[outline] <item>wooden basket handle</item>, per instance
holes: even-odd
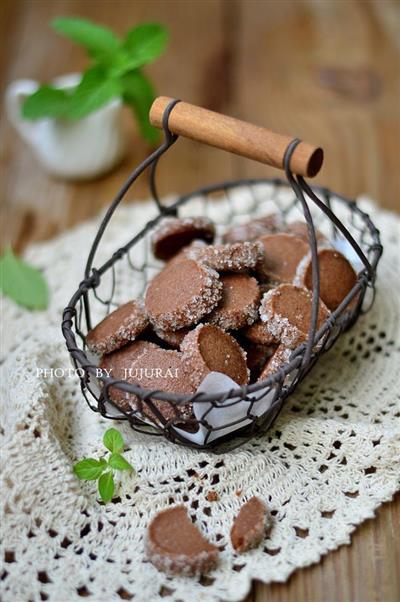
[[[247,123],[185,102],[180,101],[173,107],[168,120],[168,129],[174,134],[192,139],[248,158],[275,167],[283,169],[285,152],[292,139],[288,136],[281,135],[264,128]],[[300,142],[293,152],[290,162],[290,168],[293,173],[304,176],[313,177],[319,172],[323,162],[323,150],[304,142]],[[150,121],[152,125],[161,129],[163,125],[163,116],[166,108],[173,99],[166,97],[158,97],[154,102],[150,110]]]

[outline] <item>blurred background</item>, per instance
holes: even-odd
[[[325,164],[316,182],[352,198],[365,192],[384,207],[400,211],[399,141],[400,137],[399,102],[400,4],[395,0],[79,0],[2,0],[1,21],[3,47],[1,75],[4,87],[16,78],[27,77],[47,82],[57,76],[84,69],[88,63],[84,50],[50,29],[50,21],[57,16],[80,16],[108,26],[121,35],[138,22],[155,21],[164,24],[171,34],[166,52],[153,64],[146,68],[159,94],[177,97],[321,145],[325,150]],[[139,137],[129,110],[124,109],[125,130],[128,136],[128,151],[122,163],[110,174],[91,182],[67,183],[48,176],[5,118],[1,122],[1,179],[3,244],[11,243],[18,252],[29,242],[46,238],[96,213],[107,204],[131,169],[149,153],[149,146]],[[160,165],[159,184],[161,193],[179,192],[228,178],[281,175],[277,170],[182,139],[167,154]],[[129,194],[129,200],[148,197],[146,178],[142,179]]]

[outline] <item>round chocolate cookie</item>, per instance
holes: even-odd
[[[143,302],[139,300],[133,300],[119,307],[107,316],[94,328],[86,335],[86,342],[90,350],[100,355],[106,354],[118,349],[127,343],[134,340],[145,330],[148,325],[149,321],[144,309]]]
[[[195,239],[201,239],[209,242],[213,241],[215,234],[215,228],[211,220],[205,217],[191,217],[185,218],[165,217],[152,235],[152,246],[153,254],[158,258],[164,260],[168,260],[178,253],[181,248],[189,244]]]
[[[188,576],[208,572],[216,568],[218,562],[219,550],[216,546],[210,544],[192,522],[185,507],[181,505],[162,510],[153,518],[148,527],[147,534],[146,549],[147,557],[158,570],[174,574]]]
[[[260,299],[260,294],[258,284],[256,279],[246,274],[233,274],[225,274],[220,277],[223,287],[222,299],[218,305],[207,318],[207,322],[218,325],[225,330],[233,330],[241,328],[254,322],[258,317],[258,310]]]
[[[234,338],[217,326],[209,324],[200,324],[186,336],[181,346],[181,350],[184,358],[191,371],[190,378],[193,386],[197,388],[207,374],[213,371],[222,373],[227,375],[239,385],[247,384],[249,380],[249,372],[246,363],[246,354]]]
[[[264,259],[257,267],[257,272],[260,278],[264,280],[276,282],[292,282],[295,276],[297,267],[300,262],[309,251],[309,245],[303,240],[291,234],[282,233],[263,236],[260,240],[264,247]]]
[[[258,320],[253,324],[242,329],[241,334],[249,341],[257,345],[272,345],[278,342],[275,338],[267,328],[265,323],[260,320]]]
[[[188,371],[183,356],[179,351],[167,350],[156,347],[149,349],[138,357],[131,365],[127,377],[128,382],[134,383],[145,389],[187,395],[193,394],[195,390],[188,377]],[[168,421],[178,417],[187,418],[191,416],[192,410],[191,404],[185,405],[178,405],[173,402],[169,402],[153,398],[152,402],[164,419]],[[159,425],[161,420],[144,399],[139,403],[142,414]]]
[[[238,224],[233,226],[223,235],[223,243],[232,243],[250,241],[254,241],[267,234],[275,233],[281,231],[283,228],[281,217],[277,214],[269,215],[251,220],[243,224]]]
[[[252,269],[263,259],[264,253],[263,245],[259,242],[242,242],[233,244],[217,245],[210,245],[202,247],[193,248],[187,251],[188,258],[199,261],[218,271],[222,271],[239,272]]]
[[[267,329],[273,336],[287,347],[292,348],[307,340],[310,323],[312,306],[312,295],[307,289],[290,284],[282,284],[264,295],[260,307],[260,313],[261,319],[265,324]],[[318,315],[317,330],[321,327],[323,323],[330,313],[323,302],[320,299]]]
[[[99,367],[103,371],[103,375],[119,380],[131,382],[128,379],[130,368],[139,357],[148,351],[158,349],[158,346],[151,342],[139,340],[129,344],[118,350],[104,356],[101,361]],[[136,395],[125,392],[115,387],[109,387],[109,397],[118,407],[125,411],[137,410],[138,408]]]
[[[289,362],[292,350],[288,348],[281,344],[275,350],[269,358],[258,378],[258,381],[266,380],[269,376],[275,372],[284,365]]]
[[[175,331],[196,323],[204,316],[212,311],[221,299],[222,293],[222,287],[218,273],[207,266],[191,260],[183,260],[167,266],[150,282],[145,295],[145,306],[149,317],[155,328],[167,331],[171,330]]]
[[[351,290],[356,283],[357,279],[356,273],[347,259],[339,252],[333,249],[325,248],[318,251],[320,279],[320,296],[328,308],[333,311],[338,307],[341,302]],[[312,265],[311,256],[310,254],[302,260],[298,266],[295,279],[295,283],[312,291]]]

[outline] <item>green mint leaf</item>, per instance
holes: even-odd
[[[121,92],[121,87],[119,81],[115,79],[107,79],[107,75],[104,69],[99,65],[88,70],[83,76],[79,84],[70,96],[66,112],[66,116],[72,119],[80,119],[97,110],[109,102],[114,98],[120,96]]]
[[[0,259],[0,289],[4,294],[12,299],[18,304],[29,309],[46,309],[48,305],[49,296],[47,284],[41,272],[14,255],[11,249],[8,249]]]
[[[114,56],[118,51],[121,45],[119,38],[109,29],[103,26],[98,25],[84,19],[73,17],[60,17],[52,21],[52,26],[57,32],[62,34],[85,48],[91,57],[105,64],[111,64]]]
[[[122,436],[118,430],[114,428],[109,428],[105,433],[103,439],[103,443],[106,448],[113,453],[117,454],[123,450],[124,446],[124,442]]]
[[[168,34],[166,28],[158,24],[150,23],[146,23],[137,26],[129,31],[126,35],[123,44],[123,48],[128,51],[131,58],[130,68],[135,69],[153,61],[165,50],[168,38]]]
[[[98,483],[98,490],[100,495],[102,499],[105,503],[109,502],[112,498],[114,494],[114,490],[115,488],[113,476],[112,472],[106,472],[100,476]]]
[[[26,119],[33,120],[47,117],[58,118],[64,116],[68,106],[69,94],[66,90],[57,89],[47,85],[43,85],[35,92],[26,98],[22,106],[22,116]]]
[[[123,90],[123,97],[125,102],[131,106],[138,122],[141,134],[150,144],[156,144],[160,135],[159,131],[150,124],[149,119],[149,111],[155,97],[155,92],[152,85],[149,80],[139,69],[138,70],[128,73],[121,77],[121,82]]]
[[[79,479],[84,480],[97,480],[102,474],[107,465],[106,461],[104,459],[98,460],[91,458],[85,458],[78,462],[73,466],[73,470],[75,474]]]
[[[133,468],[129,462],[120,454],[116,453],[113,453],[110,457],[108,463],[111,468],[118,470],[133,470]]]

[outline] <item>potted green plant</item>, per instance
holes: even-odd
[[[148,112],[155,95],[152,84],[143,71],[145,65],[152,62],[164,51],[167,41],[167,31],[162,25],[151,23],[139,24],[128,31],[122,39],[105,27],[80,18],[56,18],[52,23],[54,29],[84,47],[92,61],[84,74],[71,74],[58,78],[51,84],[42,85],[32,80],[18,80],[9,86],[6,95],[6,105],[9,118],[23,138],[32,148],[42,165],[51,173],[63,178],[82,179],[94,177],[106,172],[116,165],[122,157],[125,149],[121,120],[121,107],[126,103],[132,110],[137,121],[141,135],[150,145],[157,141],[157,132],[148,122]]]

